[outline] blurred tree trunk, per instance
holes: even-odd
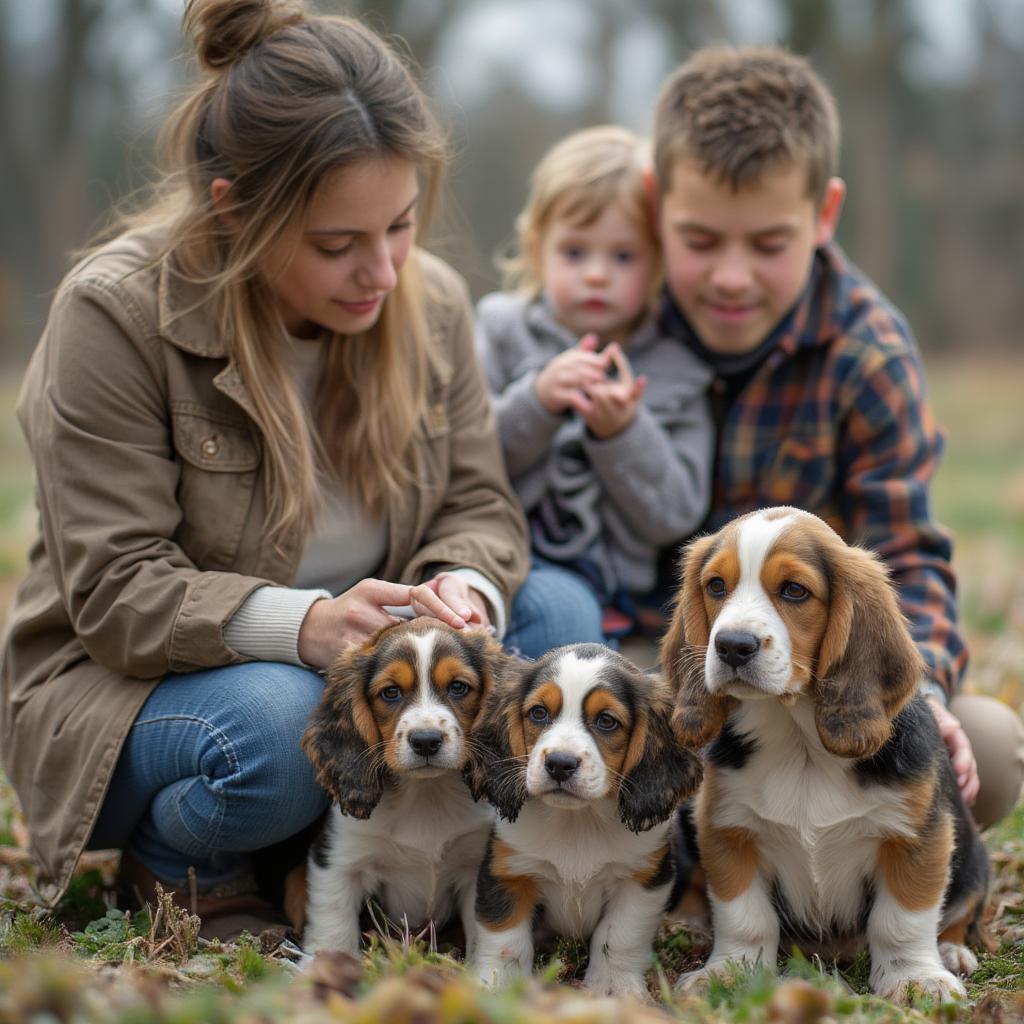
[[[895,271],[901,246],[897,209],[901,201],[902,155],[907,140],[901,129],[900,112],[907,109],[907,89],[901,73],[901,56],[910,37],[909,21],[904,0],[873,0],[872,30],[860,51],[844,51],[849,69],[848,88],[843,98],[841,113],[848,139],[856,140],[856,159],[848,161],[848,165],[857,169],[857,181],[853,184],[859,195],[852,208],[857,213],[853,237],[858,259],[884,290],[891,292],[897,283]]]
[[[902,118],[909,105],[909,92],[900,61],[914,29],[906,0],[870,0],[861,36],[852,39],[842,29],[835,4],[818,0],[785,0],[785,11],[789,20],[788,43],[795,52],[807,54],[837,97],[841,129],[840,173],[847,179],[849,190],[840,232],[852,257],[888,292],[896,285],[902,237],[898,215],[901,202],[903,153],[908,143]]]
[[[421,0],[335,0],[329,5],[322,5],[323,10],[331,9],[360,17],[376,30],[409,50],[420,67],[426,71],[430,69],[436,53],[439,38],[447,24],[466,4],[466,0],[439,0],[433,3],[426,3]]]
[[[711,43],[722,43],[729,39],[730,33],[722,12],[716,0],[689,0],[684,4],[677,0],[650,0],[648,7],[652,16],[661,23],[666,35],[671,41],[671,47],[674,55],[673,66],[683,62],[696,48]]]
[[[936,119],[935,133],[938,186],[934,213],[940,234],[934,262],[932,288],[942,301],[942,324],[949,347],[1019,346],[1022,332],[1021,281],[1024,276],[1024,112],[1019,101],[1024,92],[1024,62],[1019,51],[1001,32],[988,1],[977,5],[974,12],[979,43],[979,71],[974,80],[955,93],[941,97],[944,116]]]
[[[103,11],[103,0],[61,0],[54,21],[56,35],[44,48],[52,52],[53,73],[46,79],[26,79],[26,61],[12,51],[10,24],[13,16],[9,0],[3,5],[0,33],[0,128],[3,185],[0,189],[3,229],[0,272],[4,281],[1,312],[7,337],[24,341],[37,331],[65,257],[69,239],[80,239],[91,219],[84,198],[81,104],[90,97],[88,82],[92,73],[86,60],[93,33]]]

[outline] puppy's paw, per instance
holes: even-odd
[[[602,970],[597,971],[588,969],[583,983],[592,994],[615,997],[627,997],[647,1003],[652,1002],[642,974],[628,971]]]
[[[310,957],[329,956],[337,955],[358,961],[360,956],[360,932],[356,929],[338,929],[316,934],[307,934],[302,946],[303,952]]]
[[[474,972],[479,983],[482,987],[489,988],[499,988],[502,984],[502,970],[500,966],[489,964],[476,963]]]
[[[712,981],[717,978],[730,978],[755,969],[765,963],[762,951],[759,949],[755,952],[744,952],[734,956],[717,955],[713,952],[711,958],[699,969],[682,974],[677,980],[674,987],[676,993],[702,996],[706,995]]]
[[[500,989],[516,979],[529,976],[529,970],[525,970],[516,962],[502,962],[478,962],[472,970],[480,984],[484,987],[494,989]]]
[[[966,998],[966,989],[957,977],[947,970],[936,969],[931,971],[916,970],[912,975],[902,975],[892,972],[884,972],[876,984],[872,984],[872,988],[875,993],[893,1002],[907,1006],[915,995],[927,996],[939,1004],[943,1004]]]
[[[940,956],[945,967],[954,974],[967,977],[973,974],[979,964],[972,951],[965,946],[951,942],[941,942],[938,947]]]
[[[706,965],[702,968],[681,974],[675,983],[674,990],[677,994],[682,994],[703,997],[707,995],[712,980],[722,972]]]

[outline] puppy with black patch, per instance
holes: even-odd
[[[477,934],[475,972],[484,983],[502,983],[531,972],[534,954],[534,928],[541,913],[548,928],[561,935],[591,940],[585,985],[597,993],[646,997],[644,974],[651,961],[652,944],[673,885],[672,817],[681,800],[696,787],[700,777],[699,762],[675,744],[670,727],[672,696],[659,678],[644,675],[622,656],[599,644],[559,647],[494,690],[475,734],[470,783],[499,811],[478,876],[476,904]]]
[[[795,508],[779,507],[747,514],[686,548],[682,561],[682,585],[661,654],[664,671],[679,693],[673,724],[680,742],[694,749],[709,744],[703,785],[696,801],[698,843],[712,910],[714,946],[706,967],[681,979],[684,988],[700,982],[732,960],[775,966],[780,940],[826,956],[852,955],[866,944],[871,954],[870,989],[885,998],[904,1001],[914,985],[941,1001],[966,994],[957,974],[969,974],[978,964],[965,942],[981,939],[980,916],[987,900],[988,856],[962,800],[936,721],[919,689],[925,671],[881,561],[866,550],[849,546],[821,519]]]
[[[510,660],[496,641],[479,631],[455,630],[433,618],[421,618],[383,629],[360,646],[346,653],[329,672],[327,686],[303,738],[303,748],[316,767],[318,780],[335,799],[322,833],[309,855],[304,947],[311,952],[328,949],[359,953],[360,915],[366,897],[375,896],[390,920],[417,926],[431,921],[438,927],[460,913],[469,948],[473,941],[475,880],[494,818],[493,808],[473,797],[463,775],[471,747],[470,732],[490,691]]]

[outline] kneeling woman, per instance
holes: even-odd
[[[455,273],[414,246],[446,157],[444,140],[409,72],[377,36],[347,18],[307,17],[296,2],[192,0],[184,16],[203,75],[165,127],[169,169],[151,205],[75,267],[61,285],[23,386],[18,412],[32,452],[40,530],[12,608],[2,664],[2,749],[4,764],[22,802],[46,900],[60,897],[85,846],[123,848],[125,887],[149,895],[156,880],[197,901],[208,935],[261,926],[274,916],[254,895],[251,854],[304,829],[327,805],[298,742],[322,688],[321,671],[347,646],[394,619],[394,607],[436,616],[456,628],[492,627],[529,655],[560,639],[545,636],[552,596],[523,590],[525,615],[509,602],[528,571],[526,530],[504,477],[487,397],[474,357],[467,293]]]

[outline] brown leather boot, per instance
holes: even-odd
[[[234,941],[245,931],[258,938],[264,951],[274,948],[288,935],[289,923],[282,911],[259,895],[254,880],[250,878],[212,888],[201,893],[188,891],[158,878],[128,851],[123,853],[117,881],[117,900],[119,906],[137,910],[146,905],[155,909],[157,901],[155,887],[158,882],[176,905],[198,916],[202,923],[199,934],[202,938]]]

